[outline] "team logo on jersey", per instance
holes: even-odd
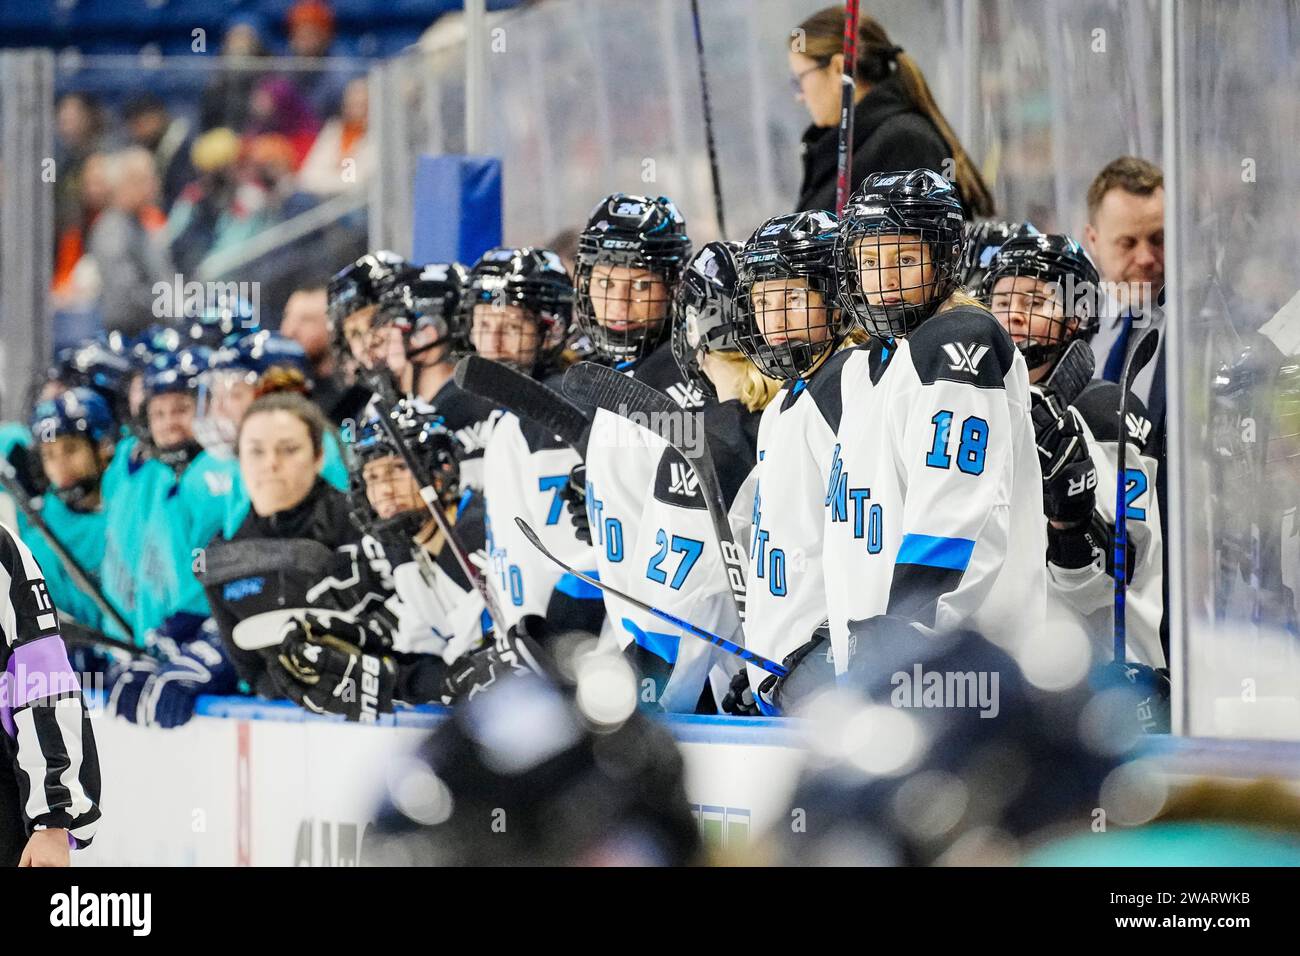
[[[1129,435],[1132,440],[1142,445],[1146,443],[1152,428],[1152,423],[1144,417],[1130,411],[1126,416],[1126,424]]]
[[[699,484],[698,477],[692,469],[684,463],[672,462],[670,466],[670,493],[689,497],[693,497],[697,494]]]
[[[704,394],[695,384],[680,382],[669,385],[665,390],[666,394],[676,402],[680,407],[687,409],[701,407],[704,403]]]
[[[965,371],[974,376],[978,374],[978,366],[989,350],[989,346],[973,343],[965,346],[959,343],[945,343],[943,347],[951,361],[949,367],[954,371]]]

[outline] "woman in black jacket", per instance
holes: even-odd
[[[929,168],[953,180],[961,196],[967,217],[994,215],[994,204],[988,188],[937,105],[922,72],[914,60],[891,41],[879,23],[863,13],[859,18],[851,188],[855,189],[870,173]],[[841,102],[842,52],[845,11],[843,5],[824,8],[801,23],[793,33],[787,53],[797,97],[809,111],[813,123],[802,137],[803,175],[796,211],[823,209],[834,211],[838,154],[838,128]]]
[[[384,605],[393,593],[387,558],[375,541],[365,538],[350,519],[348,498],[320,477],[324,432],[331,426],[319,408],[299,394],[273,392],[254,401],[241,421],[237,441],[240,469],[253,506],[247,518],[228,541],[219,537],[207,548],[205,572],[201,576],[225,649],[252,693],[268,697],[282,696],[267,672],[268,656],[278,649],[280,628],[293,610],[311,607],[334,609],[392,625]]]

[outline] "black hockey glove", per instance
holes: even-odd
[[[504,635],[494,635],[490,643],[472,652],[464,654],[448,665],[442,691],[442,703],[449,705],[472,698],[506,677],[527,674],[546,675],[541,647],[549,633],[544,619],[534,615],[524,617]]]
[[[1073,525],[1089,520],[1095,507],[1097,475],[1082,432],[1072,410],[1067,407],[1062,409],[1057,398],[1049,391],[1034,389],[1031,411],[1043,480],[1043,499],[1044,513],[1049,520]]]
[[[571,470],[567,484],[561,493],[574,528],[575,537],[590,546],[592,539],[586,503],[586,489],[585,464],[578,464]]]
[[[727,692],[720,703],[723,713],[736,716],[760,716],[762,712],[759,708],[750,686],[747,668],[742,668],[737,674],[733,675]]]
[[[293,619],[285,625],[281,645],[269,668],[272,679],[285,696],[315,713],[343,714],[350,722],[374,722],[379,714],[392,712],[396,670],[394,659],[383,653],[387,646],[367,629],[345,618],[308,612]]]
[[[1119,689],[1132,692],[1134,701],[1136,719],[1142,731],[1148,734],[1168,734],[1171,729],[1171,686],[1168,669],[1155,669],[1141,663],[1113,662],[1096,667],[1091,676],[1090,684],[1096,691]]]
[[[760,684],[757,695],[761,700],[767,713],[785,714],[805,703],[821,691],[835,685],[835,665],[833,659],[828,625],[824,624],[816,629],[811,640],[788,654],[781,663],[790,672],[786,677],[769,676]]]

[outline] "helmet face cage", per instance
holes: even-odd
[[[615,194],[599,203],[579,238],[575,266],[575,312],[578,323],[598,354],[617,363],[639,360],[652,351],[665,339],[676,287],[692,250],[682,217],[669,199]]]
[[[387,518],[381,518],[371,502],[372,495],[378,497],[398,482],[414,482],[399,450],[394,446],[377,418],[371,418],[363,424],[352,450],[352,466],[349,473],[349,501],[352,520],[363,532],[374,536],[387,544],[410,546],[411,540],[432,519],[416,491],[412,493],[412,507],[399,511]],[[459,497],[459,444],[437,415],[425,404],[402,399],[392,411],[399,434],[437,486],[439,499],[444,507],[450,507]],[[390,458],[385,465],[374,464]]]
[[[739,255],[736,292],[737,344],[760,371],[771,378],[791,382],[805,378],[839,345],[848,330],[848,321],[838,304],[834,260],[836,220],[831,214],[819,211],[776,217],[758,228]]]
[[[932,170],[917,170],[869,175],[851,199],[841,219],[835,259],[840,282],[840,302],[866,332],[880,337],[905,336],[934,314],[959,285],[962,275],[966,236],[960,201],[953,186]]]
[[[1064,235],[1010,239],[993,259],[979,289],[979,295],[1022,353],[1030,371],[1054,363],[1075,338],[1090,338],[1098,327],[1097,298],[1098,274],[1077,242]]]
[[[700,358],[708,352],[740,352],[738,316],[735,298],[737,281],[735,260],[743,247],[738,242],[710,242],[695,255],[684,274],[673,303],[670,343],[675,360],[684,377],[709,397],[717,399],[716,388],[703,371]]]
[[[398,329],[402,338],[403,349],[408,361],[425,356],[433,348],[445,344],[454,337],[467,277],[465,269],[457,263],[434,263],[429,265],[410,267],[394,276],[392,287],[381,295],[377,309],[369,325],[367,351],[376,349],[389,329]],[[414,362],[422,366],[428,362]]]
[[[365,255],[338,272],[330,281],[327,288],[327,317],[335,349],[341,359],[352,357],[351,347],[344,334],[344,322],[347,317],[367,307],[378,305],[380,297],[391,288],[398,273],[409,268],[404,259],[392,252],[382,250]]]
[[[572,319],[574,292],[572,283],[557,254],[550,250],[527,248],[518,249],[500,248],[485,253],[470,273],[469,286],[463,304],[457,349],[462,354],[474,352],[528,374],[538,374],[552,365],[563,347]]]
[[[258,376],[253,370],[232,365],[224,365],[202,372],[197,379],[196,408],[193,427],[195,436],[207,451],[219,458],[228,460],[235,458],[235,446],[239,422],[254,398]]]
[[[1038,235],[1040,231],[1029,221],[1015,222],[992,219],[987,219],[967,223],[965,229],[966,239],[961,286],[967,289],[978,289],[997,251],[1009,240],[1016,237]]]

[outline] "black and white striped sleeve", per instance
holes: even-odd
[[[91,726],[76,674],[72,670],[59,630],[57,612],[47,592],[44,577],[29,549],[8,526],[0,525],[0,664],[0,724],[15,746],[11,745],[26,829],[67,828],[77,848],[90,844],[99,819],[100,771]]]

